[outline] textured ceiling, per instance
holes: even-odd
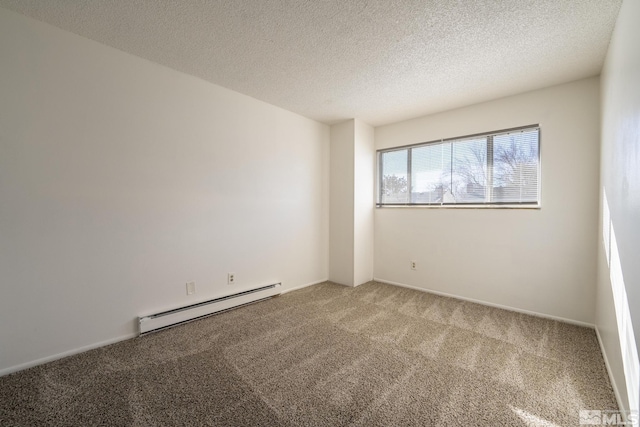
[[[328,124],[355,117],[375,126],[578,79],[599,74],[622,0],[207,0],[0,0],[0,5],[72,32]]]

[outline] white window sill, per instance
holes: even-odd
[[[394,209],[465,209],[509,209],[540,210],[542,205],[538,204],[536,205],[381,205],[383,206],[376,205],[376,208],[381,209],[385,209],[389,208]]]

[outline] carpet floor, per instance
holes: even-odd
[[[594,330],[376,282],[372,282],[352,289],[327,282],[170,329],[76,355],[0,378],[0,426],[514,426],[578,426],[580,409],[618,410]]]

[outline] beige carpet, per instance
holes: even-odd
[[[579,327],[379,283],[350,288],[325,283],[147,336],[126,341],[0,378],[0,426],[13,426],[457,426],[579,426],[579,409],[617,409],[594,331]]]

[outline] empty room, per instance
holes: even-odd
[[[0,0],[0,426],[522,426],[639,425],[640,366],[640,0],[402,0],[398,1]]]

